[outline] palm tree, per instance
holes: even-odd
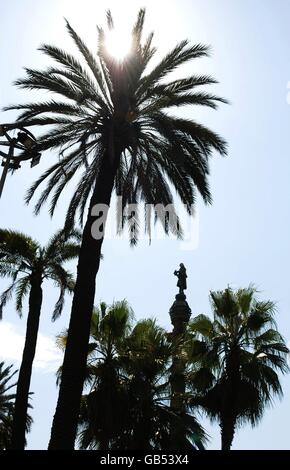
[[[127,379],[127,393],[129,398],[127,414],[123,429],[116,442],[118,449],[167,450],[176,450],[176,443],[172,441],[172,429],[176,429],[184,439],[179,438],[183,449],[203,449],[207,439],[204,430],[192,414],[186,408],[183,413],[179,413],[176,409],[171,407],[171,389],[170,382],[172,358],[172,343],[168,341],[168,334],[156,324],[155,320],[147,319],[138,322],[129,337],[127,343],[128,354],[123,356]]]
[[[12,443],[12,449],[24,449],[25,443],[25,433],[27,414],[29,391],[33,362],[35,354],[43,295],[42,284],[44,280],[52,280],[59,289],[60,293],[52,315],[53,322],[61,314],[64,303],[65,293],[73,291],[74,284],[72,274],[63,267],[64,263],[77,257],[79,250],[79,234],[72,231],[68,237],[61,230],[53,236],[45,247],[41,247],[35,240],[20,232],[0,229],[0,276],[12,278],[12,283],[2,294],[0,298],[0,313],[15,291],[16,297],[16,310],[21,316],[25,296],[29,294],[29,309],[27,319],[25,342],[17,385],[14,416],[13,420]]]
[[[194,395],[191,401],[192,405],[199,406],[204,410],[211,420],[218,420],[221,430],[221,449],[230,451],[236,428],[248,422],[254,427],[261,419],[267,406],[271,404],[274,396],[282,397],[282,389],[279,379],[278,372],[286,373],[289,369],[287,363],[286,356],[289,352],[281,335],[275,328],[274,315],[276,306],[270,301],[259,301],[255,296],[257,291],[251,286],[246,288],[235,291],[229,287],[223,291],[211,292],[210,297],[213,309],[214,317],[213,321],[205,315],[199,315],[190,322],[190,330],[197,337],[192,343],[192,358],[193,364],[189,379]]]
[[[171,231],[180,236],[182,232],[173,204],[173,188],[191,215],[198,190],[206,204],[212,202],[208,182],[209,158],[214,150],[221,154],[227,153],[225,141],[209,129],[193,120],[173,116],[172,108],[187,105],[200,105],[215,108],[223,99],[199,90],[200,86],[216,83],[210,76],[196,75],[165,82],[170,73],[191,60],[208,55],[208,47],[198,44],[191,47],[186,39],[175,46],[158,64],[147,71],[147,66],[157,50],[152,46],[153,32],[143,42],[142,35],[145,13],[141,8],[132,31],[131,53],[122,61],[116,61],[106,50],[106,31],[98,27],[99,43],[97,55],[92,54],[73,28],[67,22],[67,29],[88,67],[83,66],[76,58],[57,47],[44,45],[39,49],[58,64],[43,71],[26,69],[26,77],[15,82],[24,89],[41,89],[63,97],[63,100],[52,99],[44,102],[23,104],[5,108],[22,110],[17,122],[18,126],[45,126],[47,130],[40,139],[38,147],[40,151],[59,149],[59,160],[44,173],[31,187],[25,199],[28,203],[44,180],[48,182],[35,207],[36,214],[51,194],[50,214],[54,213],[58,200],[64,189],[81,168],[84,168],[69,205],[65,223],[66,228],[71,227],[78,212],[81,223],[87,204],[89,209],[83,233],[65,357],[57,407],[53,423],[50,448],[73,449],[83,384],[95,291],[95,279],[99,268],[106,216],[113,191],[122,198],[122,205],[143,201],[150,205],[160,204],[154,214],[161,219],[166,232]],[[107,20],[109,30],[114,27],[112,17],[108,11]],[[99,232],[93,236],[91,228],[99,226]],[[124,226],[127,217],[120,217],[120,226]],[[134,244],[137,234],[136,223],[132,239]],[[138,221],[137,210],[132,220]]]
[[[176,426],[188,437],[186,449],[196,446],[200,448],[205,440],[205,433],[193,416],[187,415],[179,418],[169,406],[169,366],[171,362],[171,347],[167,340],[165,332],[152,320],[139,321],[133,329],[133,313],[126,301],[116,302],[110,307],[103,303],[93,312],[87,367],[86,384],[90,385],[90,392],[82,396],[78,433],[78,442],[82,449],[170,449],[171,426]],[[66,341],[66,336],[60,336],[60,342]]]
[[[91,338],[88,357],[86,382],[90,387],[90,392],[82,396],[79,426],[79,443],[81,448],[98,448],[102,450],[109,449],[111,444],[122,431],[122,427],[125,420],[128,406],[127,393],[125,385],[125,377],[122,362],[126,340],[132,328],[133,312],[127,300],[115,302],[110,306],[102,302],[99,308],[94,309],[91,325]]]

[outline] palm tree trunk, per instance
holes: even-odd
[[[95,292],[95,279],[99,268],[103,235],[97,239],[93,238],[91,231],[93,224],[96,219],[91,213],[92,207],[98,204],[109,206],[113,189],[115,175],[120,159],[120,151],[112,164],[109,152],[104,157],[103,163],[99,173],[90,203],[88,217],[84,229],[77,270],[77,276],[67,340],[58,400],[52,427],[49,449],[73,449],[76,435],[80,403],[85,375],[91,319],[93,308]]]
[[[25,446],[25,439],[29,391],[32,371],[32,367],[35,354],[38,332],[42,301],[41,277],[38,276],[32,279],[29,300],[29,310],[27,322],[25,342],[17,385],[12,431],[11,448],[14,450],[24,450]]]
[[[233,417],[228,416],[223,418],[220,425],[221,431],[221,450],[231,450],[231,446],[234,438],[235,430],[235,421]]]

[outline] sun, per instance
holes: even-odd
[[[122,61],[128,55],[130,51],[131,45],[130,35],[126,31],[118,30],[110,30],[106,35],[106,47],[110,55],[114,57],[117,60]]]

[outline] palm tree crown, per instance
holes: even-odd
[[[274,314],[275,306],[273,302],[257,300],[255,296],[256,292],[255,287],[246,288],[235,291],[229,288],[219,292],[211,292],[210,296],[214,315],[214,321],[204,315],[200,315],[191,321],[190,330],[197,336],[197,340],[192,343],[193,367],[190,377],[192,387],[197,395],[191,402],[202,407],[211,419],[219,420],[221,428],[222,440],[222,449],[230,449],[234,435],[235,428],[247,422],[256,425],[262,417],[267,405],[271,404],[274,396],[282,396],[282,390],[279,379],[278,372],[286,373],[288,368],[286,355],[289,351],[281,335],[275,328]]]
[[[55,320],[61,313],[63,308],[65,292],[71,293],[74,286],[73,275],[63,267],[64,263],[75,258],[79,251],[79,244],[74,241],[79,241],[80,237],[77,231],[71,232],[70,237],[65,237],[63,231],[59,231],[53,236],[45,247],[41,247],[39,243],[28,236],[20,232],[11,230],[0,229],[0,277],[8,277],[12,279],[12,283],[2,294],[0,298],[0,315],[2,318],[2,310],[15,291],[16,297],[16,310],[21,316],[23,308],[23,300],[30,290],[31,284],[34,278],[39,276],[41,283],[45,280],[52,280],[59,289],[60,293],[52,314],[52,319]]]
[[[30,201],[35,191],[42,182],[48,179],[47,185],[36,204],[35,211],[38,212],[51,193],[50,214],[54,213],[60,194],[79,169],[84,168],[69,205],[66,221],[70,226],[78,209],[82,222],[85,207],[105,157],[116,164],[115,191],[123,198],[123,205],[143,201],[148,204],[162,204],[166,206],[173,203],[172,184],[190,213],[195,200],[195,187],[207,204],[212,200],[207,179],[209,172],[209,158],[213,150],[225,155],[226,147],[224,140],[206,127],[192,120],[175,117],[170,111],[174,108],[190,105],[199,105],[216,108],[218,103],[225,100],[209,93],[200,91],[199,87],[216,83],[213,78],[203,75],[194,75],[181,79],[165,81],[175,69],[193,59],[208,56],[208,47],[198,44],[191,47],[187,40],[182,41],[148,72],[148,66],[157,49],[152,46],[153,32],[142,42],[142,34],[145,12],[142,8],[132,31],[131,51],[122,63],[111,57],[106,48],[106,32],[98,27],[99,43],[97,56],[93,55],[67,21],[67,29],[83,58],[86,67],[73,56],[57,47],[43,44],[39,49],[57,64],[43,71],[39,71],[26,68],[26,77],[15,81],[18,86],[28,89],[43,89],[61,97],[63,101],[56,98],[43,102],[22,104],[5,108],[23,110],[18,118],[18,125],[49,127],[40,139],[39,150],[59,149],[59,160],[42,175],[29,190],[26,200]],[[112,17],[109,11],[107,17],[108,29],[114,28]],[[172,230],[180,234],[181,230],[177,223],[177,227],[164,226],[165,230]]]

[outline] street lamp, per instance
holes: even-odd
[[[3,168],[0,184],[0,199],[2,194],[8,170],[16,170],[21,167],[20,162],[27,160],[31,160],[31,167],[33,167],[40,162],[41,153],[37,152],[36,146],[37,142],[34,136],[31,132],[24,128],[6,124],[2,124],[0,127],[0,137],[3,137],[7,140],[0,140],[0,146],[8,147],[8,154],[0,150],[0,154],[3,158],[2,164]],[[17,137],[12,136],[9,134],[18,129]],[[14,155],[15,150],[23,151],[17,155]]]

